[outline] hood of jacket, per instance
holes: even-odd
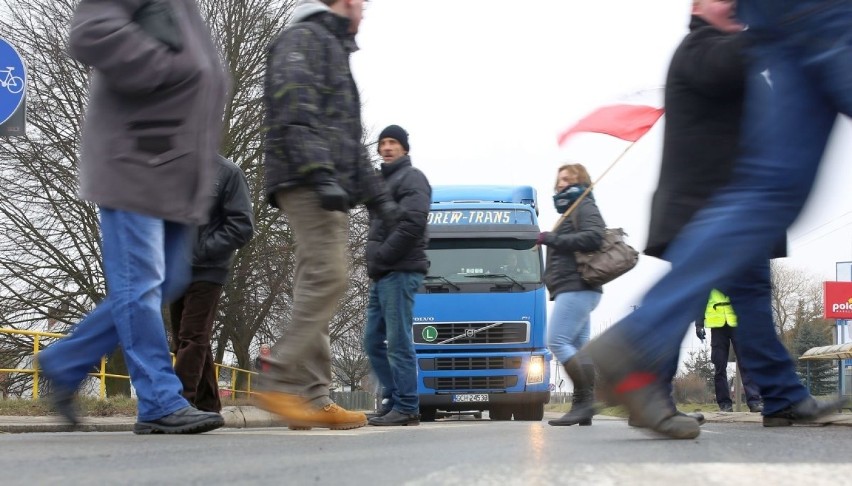
[[[330,8],[319,0],[300,0],[294,8],[291,17],[291,22],[298,22],[317,13],[324,12],[331,12]]]

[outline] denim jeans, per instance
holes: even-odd
[[[562,364],[570,360],[590,339],[590,314],[598,305],[602,296],[600,292],[590,291],[573,291],[571,292],[562,292],[555,297],[547,327],[547,346]]]
[[[694,316],[698,315],[712,287],[730,296],[738,315],[742,369],[759,385],[767,416],[809,396],[799,380],[792,361],[775,334],[771,313],[768,259],[773,246],[799,214],[811,190],[830,133],[838,113],[852,114],[852,2],[832,0],[739,0],[743,20],[749,24],[750,61],[740,156],[731,184],[714,197],[674,241],[664,258],[672,263],[672,270],[648,291],[641,306],[611,329],[635,346],[634,366],[645,371],[663,373],[677,357],[680,343]],[[772,89],[767,89],[766,68]]]
[[[172,367],[161,310],[164,303],[177,297],[190,281],[190,247],[187,226],[126,211],[100,208],[103,265],[107,286],[107,296],[73,330],[69,336],[58,341],[39,353],[38,360],[46,377],[61,387],[75,389],[104,355],[111,352],[120,344],[123,350],[130,376],[138,397],[138,419],[142,421],[155,420],[190,405],[181,395],[182,386]]]
[[[377,281],[371,283],[367,311],[367,320],[364,338],[364,348],[369,358],[373,370],[382,386],[382,398],[390,400],[389,405],[384,405],[406,414],[419,414],[419,397],[417,391],[417,366],[412,334],[414,297],[424,278],[423,274],[415,272],[392,272]]]

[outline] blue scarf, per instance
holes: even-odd
[[[563,214],[577,199],[587,189],[588,185],[582,184],[576,184],[567,187],[563,190],[553,196],[554,204],[556,210],[559,214]],[[591,190],[586,197],[589,198],[594,199]]]

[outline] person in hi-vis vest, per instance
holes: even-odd
[[[710,294],[703,318],[696,321],[696,333],[699,339],[703,342],[706,337],[705,327],[711,329],[711,360],[715,369],[714,380],[716,400],[721,411],[729,412],[733,410],[727,373],[727,367],[731,345],[733,345],[735,355],[739,360],[735,331],[737,324],[737,317],[731,304],[730,298],[719,290],[713,289]],[[747,403],[751,412],[762,412],[762,407],[758,387],[753,383],[749,376],[740,370]]]

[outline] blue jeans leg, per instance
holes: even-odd
[[[412,335],[414,296],[424,277],[422,273],[408,272],[392,272],[371,285],[367,313],[367,322],[364,340],[364,346],[372,367],[383,388],[383,398],[391,398],[392,408],[403,413],[414,414],[419,413],[419,397],[417,393],[417,367]]]
[[[597,306],[601,299],[601,293],[592,291],[562,292],[555,297],[550,318],[548,323],[547,336],[547,346],[562,364],[570,360],[582,346],[588,342],[590,337],[590,314]]]
[[[726,188],[703,209],[672,244],[666,256],[673,268],[647,293],[642,306],[611,329],[634,344],[636,366],[658,373],[677,353],[681,341],[694,316],[698,315],[712,287],[723,288],[742,272],[768,260],[772,247],[798,215],[812,187],[823,152],[841,102],[832,97],[825,83],[846,82],[843,77],[817,76],[806,70],[811,57],[780,42],[761,40],[753,50],[758,64],[751,65],[742,141],[742,155],[730,186]],[[767,377],[758,370],[772,366],[761,362],[762,356],[745,353],[743,362],[752,376],[766,399]],[[761,342],[777,338],[773,330],[764,324],[754,329],[755,321],[744,318],[740,324],[744,342],[751,338]],[[761,72],[768,67],[773,88],[768,90]],[[808,33],[825,37],[815,26]],[[786,387],[796,389],[795,383],[787,377]],[[740,304],[737,312],[751,312]],[[852,70],[852,63],[845,63],[845,69]],[[852,93],[852,86],[847,85],[845,93]],[[764,413],[773,413],[772,407],[767,407]],[[793,396],[783,400],[796,401]],[[841,35],[848,38],[848,30]]]
[[[182,386],[172,367],[161,312],[163,302],[162,287],[166,279],[166,255],[185,251],[186,238],[176,237],[185,230],[179,225],[166,223],[162,220],[125,211],[101,208],[101,221],[103,264],[108,290],[107,297],[77,326],[70,336],[59,341],[43,352],[39,358],[48,377],[65,386],[76,387],[103,355],[113,350],[116,344],[121,344],[133,385],[136,389],[138,401],[138,420],[143,421],[158,419],[188,405],[187,401],[181,396]]]
[[[763,396],[766,414],[774,413],[802,400],[808,396],[808,391],[801,383],[796,372],[795,365],[788,352],[776,335],[771,306],[771,286],[769,261],[765,260],[748,268],[741,269],[736,278],[720,288],[727,295],[731,296],[732,305],[738,317],[738,325],[733,334],[734,346],[747,395],[753,401],[758,401],[755,395]]]

